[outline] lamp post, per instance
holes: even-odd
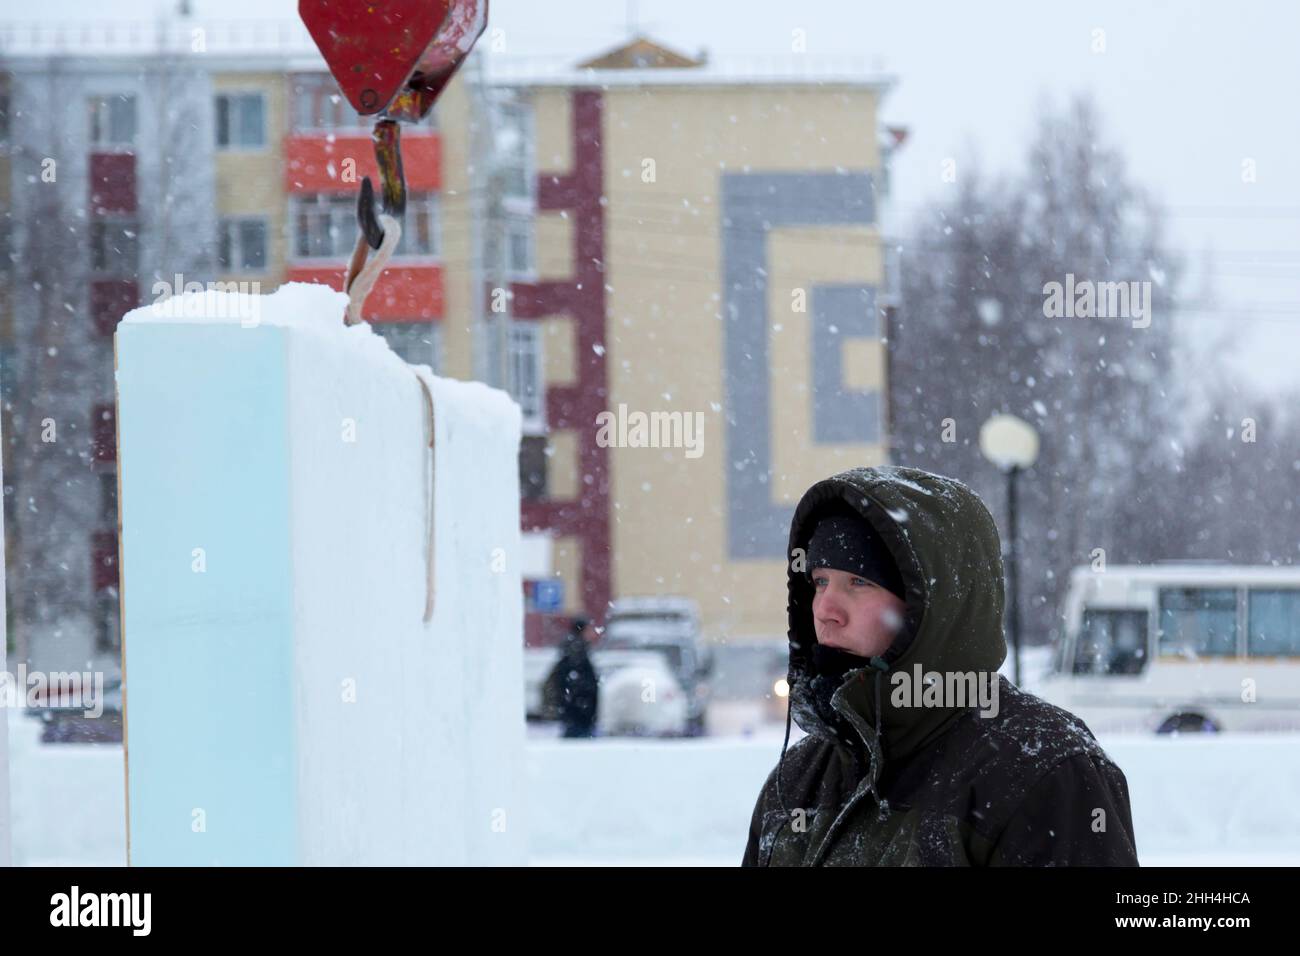
[[[1037,459],[1039,448],[1038,433],[1029,423],[1013,415],[997,414],[988,419],[981,428],[979,442],[983,456],[1005,473],[1007,480],[1008,538],[1007,572],[1008,582],[1009,625],[1014,655],[1014,678],[1017,686],[1021,685],[1021,651],[1018,584],[1017,513],[1017,479],[1020,472],[1032,466]]]

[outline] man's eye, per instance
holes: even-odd
[[[860,584],[871,585],[875,583],[870,581],[866,579],[859,577],[854,577],[852,580],[854,584]]]

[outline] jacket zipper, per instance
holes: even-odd
[[[858,734],[867,750],[868,764],[864,777],[845,806],[835,818],[821,842],[809,865],[816,866],[830,845],[833,837],[842,823],[865,794],[870,793],[873,767],[875,760],[870,745],[864,736],[860,725],[861,717],[854,712],[848,712],[837,707],[838,711],[849,720]]]

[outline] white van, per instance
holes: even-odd
[[[1030,688],[1034,693],[1078,715],[1095,732],[1124,731],[1275,731],[1300,729],[1300,568],[1170,562],[1151,565],[1112,566],[1101,572],[1083,566],[1072,571],[1065,606],[1065,638],[1058,644],[1051,672]]]

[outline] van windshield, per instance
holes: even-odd
[[[1074,674],[1111,675],[1128,675],[1141,673],[1147,661],[1148,612],[1144,610],[1102,610],[1086,609],[1084,613],[1076,647],[1073,670]]]

